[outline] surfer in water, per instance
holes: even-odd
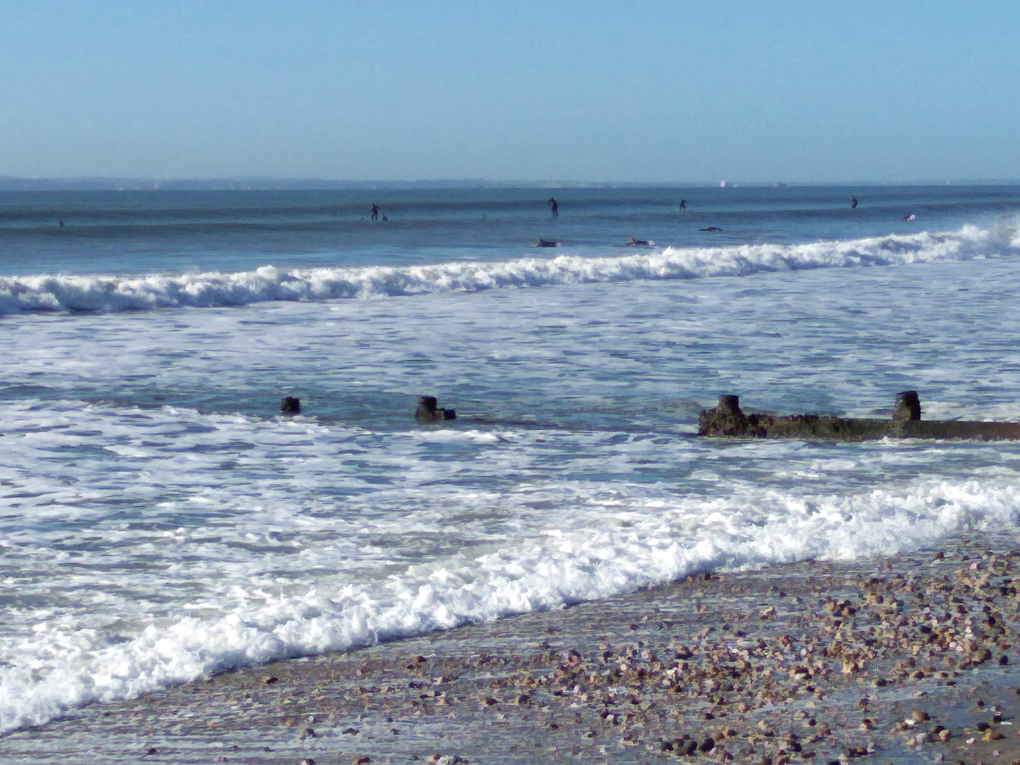
[[[558,204],[555,199],[551,197],[547,203],[549,205],[552,217],[558,217]]]
[[[855,196],[851,196],[851,209],[856,209],[858,202],[857,198]]]
[[[379,208],[376,204],[372,204],[370,212],[371,212],[371,220],[378,220],[379,212]]]
[[[712,226],[708,226],[710,227],[699,229],[699,231],[704,232],[720,232],[724,231],[720,228]]]
[[[549,248],[558,246],[558,242],[551,240],[542,239],[540,238],[535,246],[539,248]]]
[[[916,215],[912,213],[908,213],[904,218],[905,221],[913,221],[916,219]]]
[[[686,201],[685,199],[681,199],[679,206],[679,211],[682,212],[687,209],[686,208]]]

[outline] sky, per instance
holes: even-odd
[[[34,178],[318,178],[334,180],[488,179],[510,181],[824,183],[1020,179],[1020,4],[1013,0],[896,2],[619,0],[386,2],[217,0],[210,2],[0,0],[0,175]]]

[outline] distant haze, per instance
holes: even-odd
[[[19,3],[0,1],[0,175],[3,188],[28,188],[16,179],[162,179],[264,184],[326,182],[490,179],[510,183],[812,183],[988,180],[1020,178],[1020,55],[1020,4],[990,0],[977,6],[946,2],[653,2],[611,3],[598,0],[502,3],[456,2],[179,2],[155,3],[75,2]]]
[[[337,190],[489,189],[510,188],[552,189],[556,190],[602,188],[673,188],[677,189],[716,188],[720,184],[706,181],[639,182],[607,181],[546,181],[479,179],[365,180],[267,178],[249,179],[152,179],[118,178],[28,178],[0,177],[0,192],[73,191],[230,191]],[[899,182],[850,181],[828,184],[806,182],[801,184],[727,183],[728,188],[772,186],[829,187],[853,188],[858,193],[868,188],[907,186],[927,187],[940,186],[1020,186],[1020,179],[963,179],[937,182],[926,179]]]

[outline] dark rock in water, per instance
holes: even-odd
[[[916,391],[906,391],[897,394],[893,415],[893,420],[921,421],[921,409],[919,397]]]
[[[974,440],[1020,440],[1020,422],[920,421],[920,401],[916,392],[910,391],[898,394],[892,419],[887,420],[811,415],[776,416],[756,413],[744,414],[740,408],[738,396],[722,395],[716,408],[702,411],[699,416],[698,435],[720,437],[822,439],[857,441],[886,438],[963,439]]]
[[[418,399],[418,405],[415,414],[415,418],[418,422],[429,423],[456,419],[456,415],[455,410],[439,408],[436,397],[430,396],[420,396]]]
[[[291,415],[300,414],[301,409],[300,406],[300,399],[288,396],[283,398],[281,401],[281,405],[280,409],[282,414]]]

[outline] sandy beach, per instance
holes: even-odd
[[[1020,762],[1015,712],[1020,706],[1020,658],[1017,654],[1019,550],[1015,536],[972,534],[949,541],[942,549],[848,563],[809,562],[761,571],[704,576],[645,590],[621,598],[503,620],[342,654],[299,659],[231,672],[130,701],[88,707],[41,728],[17,731],[0,740],[0,759],[6,763],[368,763],[674,762],[829,763]]]

